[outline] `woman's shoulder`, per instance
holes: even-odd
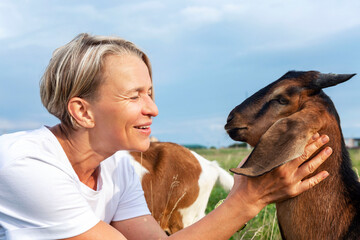
[[[34,130],[23,131],[1,135],[0,138],[0,167],[18,159],[22,159],[26,158],[37,159],[39,158],[44,159],[49,159],[58,157],[59,153],[59,147],[56,142],[56,137],[51,135],[53,134],[44,126]]]

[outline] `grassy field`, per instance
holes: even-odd
[[[277,223],[275,205],[273,204],[263,209],[255,218],[251,220],[243,230],[233,235],[231,239],[233,240],[252,239],[270,240],[281,239]],[[251,152],[244,148],[239,148],[237,149],[199,149],[195,151],[209,160],[216,160],[225,169],[236,167],[241,160]],[[225,198],[227,194],[220,186],[216,186],[212,192],[210,198],[207,208],[207,212],[210,212],[218,201]],[[360,149],[351,149],[349,150],[355,171],[360,172]]]

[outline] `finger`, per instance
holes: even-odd
[[[317,140],[320,136],[321,135],[317,132],[316,132],[309,141],[308,144],[310,144]]]
[[[329,174],[327,171],[323,171],[310,178],[303,181],[299,184],[298,190],[298,194],[300,194],[303,192],[308,190],[318,184],[330,175]]]
[[[315,172],[315,171],[332,153],[332,149],[329,147],[328,147],[324,149],[314,157],[310,160],[299,167],[295,175],[296,179],[300,180],[303,179],[310,174]]]
[[[322,136],[318,138],[314,141],[309,144],[305,147],[304,152],[300,157],[296,158],[293,162],[296,166],[300,166],[302,164],[308,159],[320,148],[325,144],[329,142],[329,137],[326,135],[322,135]]]

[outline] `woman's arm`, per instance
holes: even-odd
[[[158,240],[167,238],[167,236],[160,226],[156,221],[151,215],[145,215],[143,216],[137,217],[121,221],[116,221],[111,223],[111,225],[101,221],[92,228],[85,232],[77,236],[64,239],[67,240],[102,240],[106,239],[113,240],[136,240],[143,239],[150,240],[154,239]]]
[[[126,236],[126,239],[131,240],[137,240],[141,239],[152,240],[158,240],[167,238],[167,236],[156,220],[150,215],[147,215],[134,218],[121,221],[115,221],[110,224],[119,231]]]
[[[304,164],[304,162],[323,145],[330,140],[327,136],[318,137],[317,134],[312,142],[307,145],[302,156],[260,177],[251,178],[239,175],[235,176],[235,181],[234,186],[228,196],[224,203],[199,221],[169,237],[172,239],[204,239],[211,240],[228,239],[248,221],[257,215],[262,208],[271,203],[281,201],[296,196],[318,184],[329,175],[325,170],[308,179],[304,179],[312,173],[330,156],[332,152],[331,148],[326,148],[319,153],[313,158]]]
[[[304,163],[307,159],[329,140],[327,136],[318,137],[312,142],[308,144],[303,155],[262,176],[253,178],[237,175],[235,177],[235,182],[232,189],[224,203],[200,220],[192,225],[168,237],[166,235],[152,216],[148,215],[118,222],[113,222],[111,226],[103,222],[101,222],[88,231],[76,237],[68,239],[76,240],[125,239],[139,239],[156,240],[169,238],[182,240],[203,239],[211,240],[228,239],[247,222],[258,214],[262,208],[271,203],[281,201],[298,195],[316,185],[329,175],[325,170],[310,178],[304,179],[310,174],[314,172],[331,154],[331,148],[326,148],[309,161]]]
[[[108,224],[102,221],[101,221],[93,227],[87,231],[79,235],[72,237],[63,239],[66,240],[102,240],[106,239],[113,240],[124,240],[128,239],[126,238],[117,230]]]

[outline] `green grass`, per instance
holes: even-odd
[[[230,239],[233,240],[245,240],[249,239],[264,240],[276,240],[281,238],[277,222],[275,204],[271,204],[262,210],[256,217],[251,220],[243,230],[233,235]],[[209,160],[215,160],[225,169],[236,167],[241,160],[251,152],[244,148],[239,148],[237,149],[200,149],[195,151]],[[219,186],[215,186],[210,196],[209,202],[205,213],[212,211],[217,202],[222,199],[226,198],[227,192]],[[354,170],[360,173],[360,149],[350,149],[349,152],[353,164]]]
[[[352,160],[353,167],[356,172],[357,172],[357,173],[359,177],[360,171],[360,149],[350,149],[349,151],[351,160]]]
[[[228,169],[236,167],[242,159],[250,153],[250,150],[249,150],[245,148],[237,148],[239,149],[231,148],[226,148],[224,149],[203,149],[195,150],[196,152],[209,160],[216,160],[224,169]]]

